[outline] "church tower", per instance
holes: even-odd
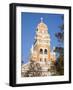
[[[50,76],[56,74],[56,69],[55,71],[54,63],[56,60],[56,55],[54,51],[55,48],[54,47],[52,51],[50,48],[51,43],[50,45],[51,38],[50,40],[50,34],[47,32],[49,31],[47,26],[44,22],[42,17],[41,20],[39,24],[37,25],[36,30],[35,37],[34,38],[34,42],[31,48],[30,57],[29,56],[30,61],[26,64],[23,64],[22,67],[22,76],[37,76],[38,73],[38,76]],[[39,68],[40,66],[41,71],[39,72],[38,66]],[[32,61],[36,62],[34,63],[30,62]],[[32,69],[33,67],[34,65],[34,69]],[[28,70],[29,72],[27,75]],[[38,72],[35,71],[36,69],[37,71]]]
[[[37,25],[37,28],[36,28],[36,35],[35,36],[34,44],[32,45],[32,48],[31,48],[31,60],[35,61],[35,62],[44,63],[48,62],[49,60],[52,60],[54,58],[51,56],[51,53],[50,53],[50,36],[48,32],[48,28],[47,25],[44,22],[42,17],[40,23]],[[51,58],[52,57],[52,58]]]

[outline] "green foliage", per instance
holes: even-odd
[[[59,42],[63,43],[64,39],[64,32],[59,32],[55,34],[55,35],[58,39]]]
[[[41,70],[42,72],[40,64],[35,62],[31,60],[30,64],[29,65],[29,70],[25,73],[25,77],[34,77],[41,76],[41,72],[42,74]]]
[[[64,47],[60,46],[58,47],[56,47],[54,51],[58,53],[59,55],[57,59],[56,69],[58,74],[61,75],[65,74],[64,73]],[[60,44],[64,44],[64,23],[63,23],[59,26],[60,30],[60,31],[56,33],[55,34],[55,35],[58,40]],[[64,20],[64,17],[62,15],[61,19]]]
[[[64,41],[64,23],[63,23],[59,26],[60,30],[57,34],[56,32],[55,35],[60,43],[63,43]],[[63,16],[61,17],[62,21],[64,21],[64,17]]]

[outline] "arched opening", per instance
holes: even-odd
[[[43,49],[40,49],[40,54],[43,54]]]
[[[44,52],[44,54],[47,54],[47,49],[45,49]]]
[[[42,58],[40,58],[40,61],[42,61]]]

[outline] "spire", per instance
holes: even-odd
[[[41,16],[41,22],[43,22],[43,18]]]
[[[43,22],[43,18],[41,16],[40,21],[39,25],[38,23],[37,29],[43,31],[41,30],[47,31],[48,29],[47,25]]]

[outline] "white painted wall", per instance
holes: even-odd
[[[73,86],[73,82],[72,84],[56,85],[51,85],[41,86],[35,87],[37,86],[33,87],[26,87],[12,88],[8,86],[9,78],[8,80],[9,76],[9,3],[15,2],[20,3],[18,2],[25,3],[33,3],[37,4],[35,3],[40,4],[47,4],[51,5],[52,4],[69,6],[71,5],[72,7],[73,3],[73,0],[0,0],[0,89],[3,90],[13,90],[11,89],[20,90],[20,89],[24,90],[24,89],[28,90],[30,89],[35,90],[39,89],[37,90],[42,90],[40,89],[45,90],[43,89],[48,90],[48,89],[50,90],[54,90],[52,89],[57,90],[64,90],[62,89],[66,90],[64,89],[68,90],[72,90]],[[73,36],[72,37],[73,39]],[[73,69],[73,66],[72,67]]]

